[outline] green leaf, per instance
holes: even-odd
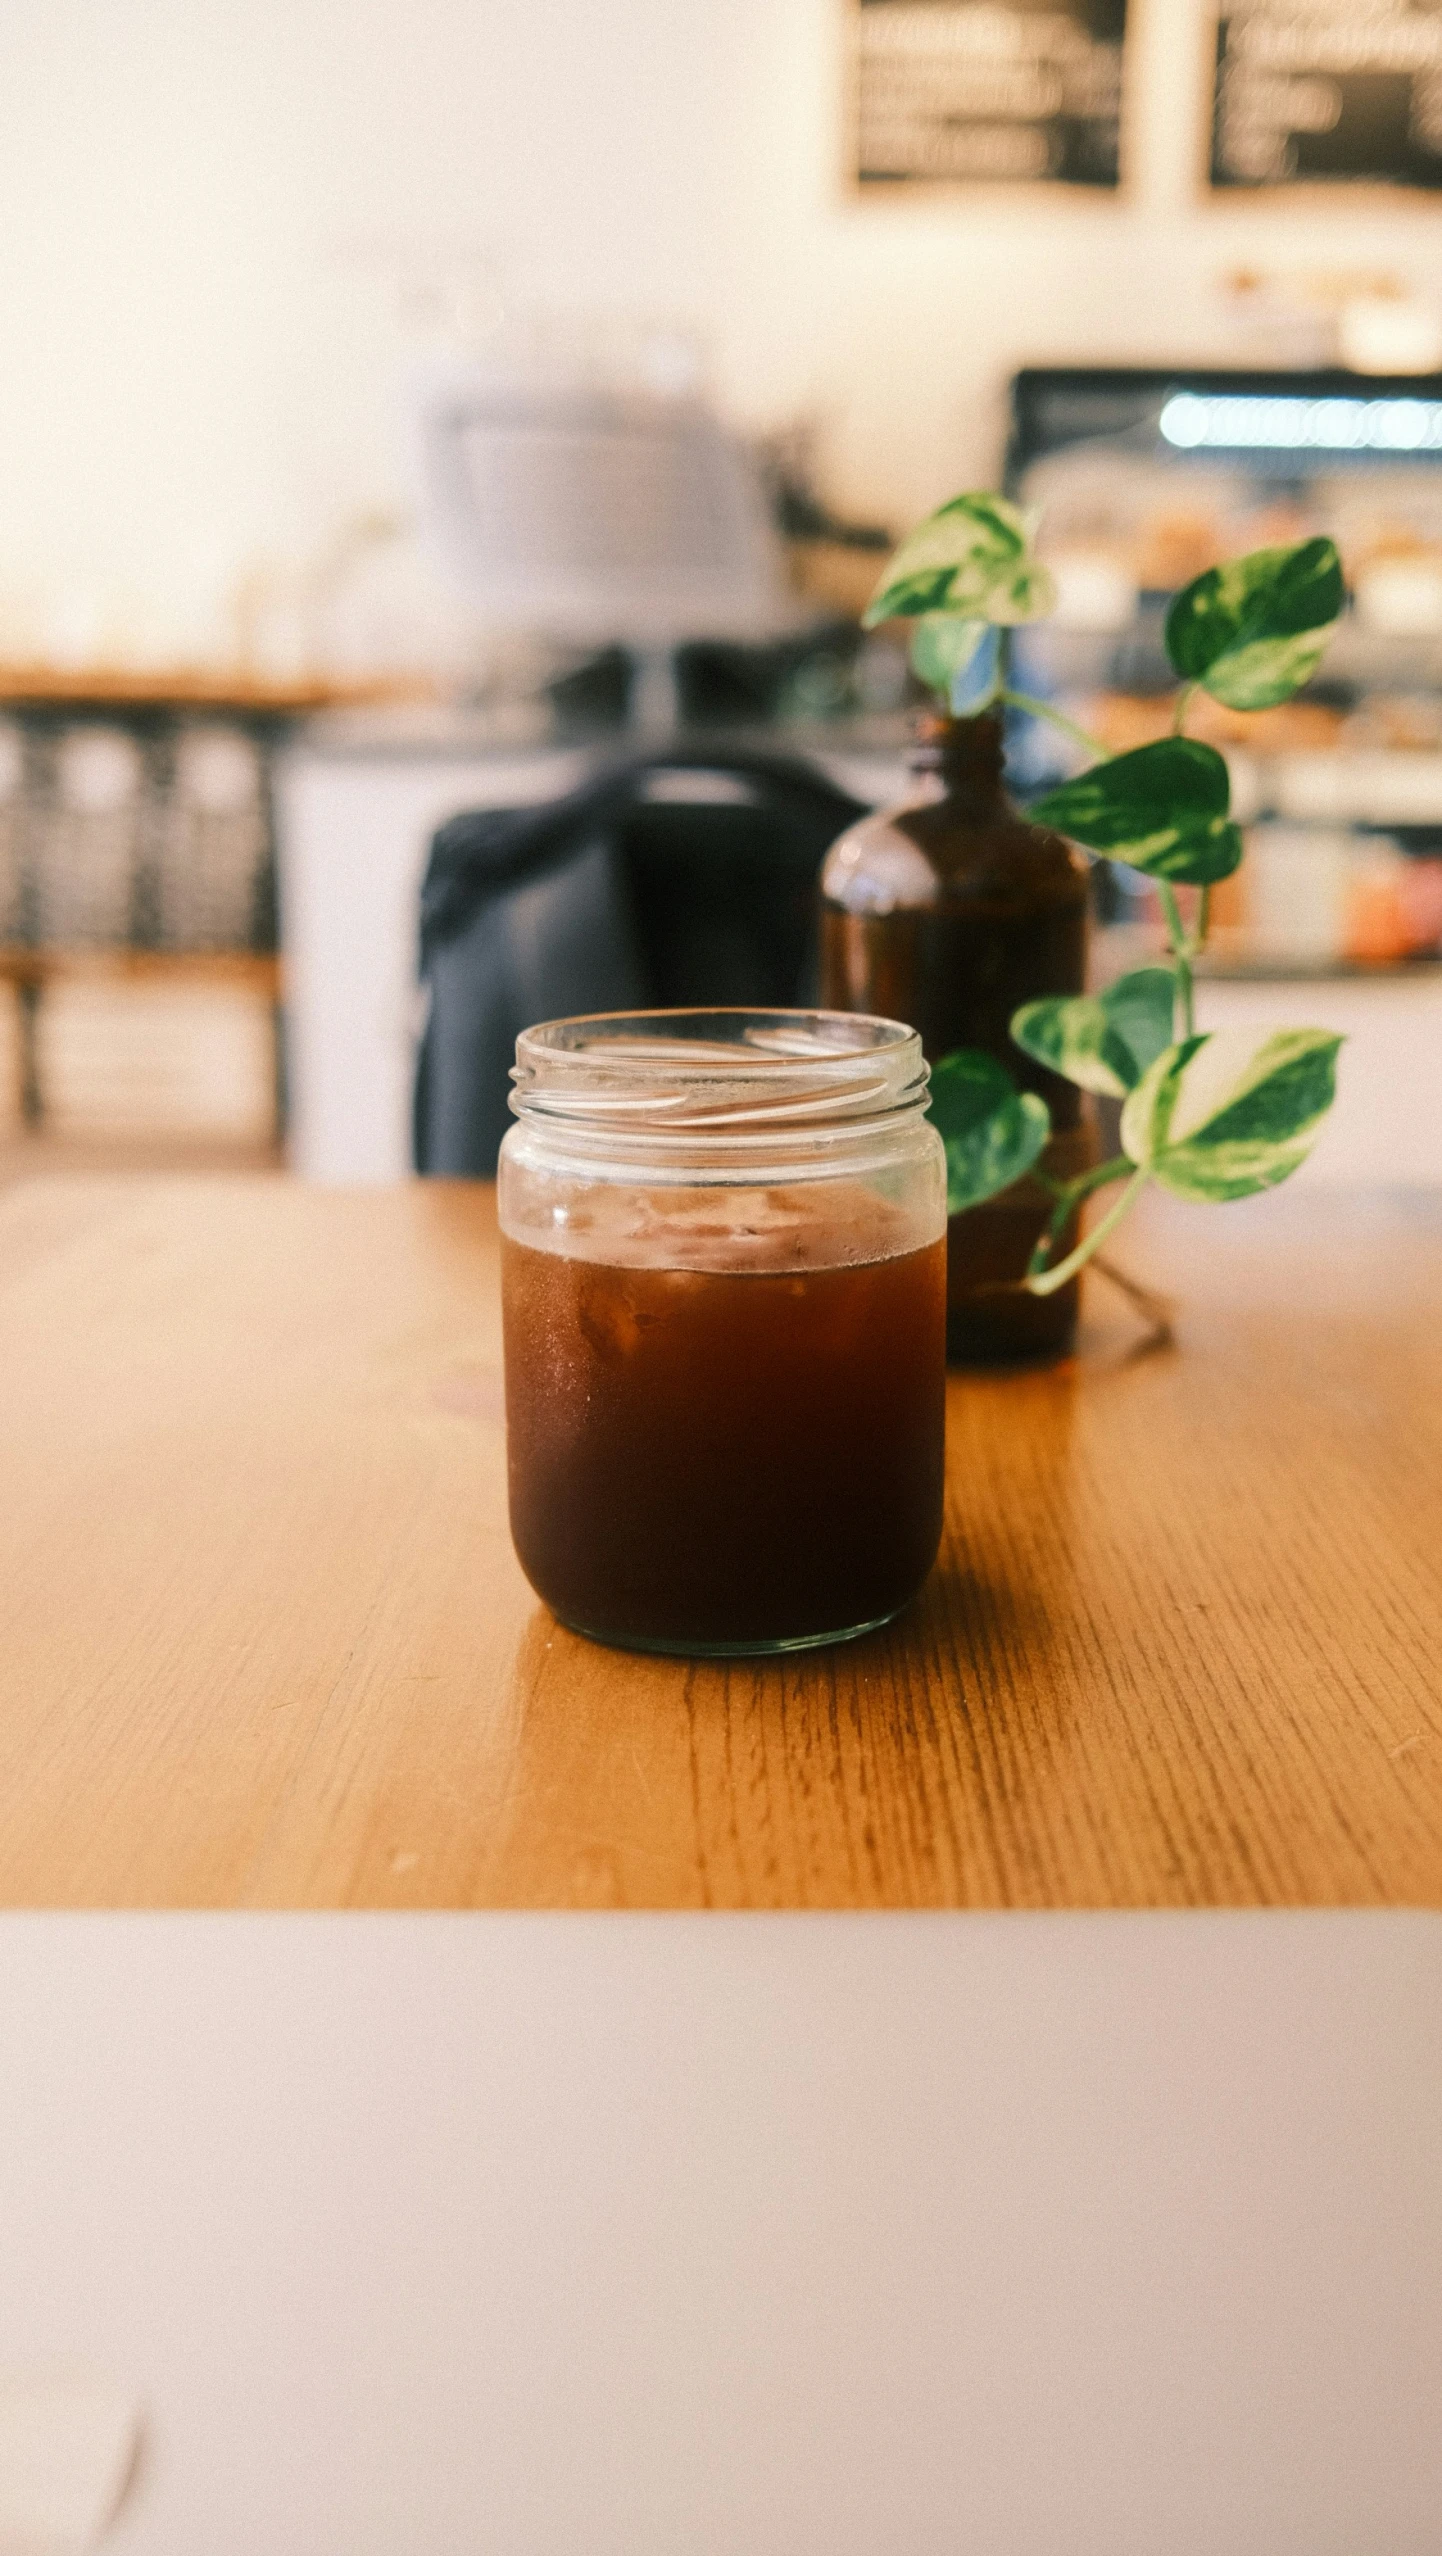
[[[1245,712],[1288,700],[1314,673],[1345,603],[1345,592],[1338,552],[1332,540],[1318,537],[1291,548],[1263,549],[1205,572],[1176,596],[1167,615],[1166,642],[1172,664],[1182,678],[1198,683],[1225,705]]]
[[[1170,737],[1106,760],[1047,794],[1029,812],[1037,820],[1153,876],[1195,885],[1211,884],[1231,874],[1243,857],[1242,837],[1229,818],[1229,775],[1223,756],[1198,740]]]
[[[1029,558],[1007,576],[994,578],[986,585],[983,597],[987,618],[992,624],[1004,627],[1015,626],[1045,617],[1055,609],[1056,587],[1051,571],[1040,562]]]
[[[1010,1023],[1012,1037],[1024,1051],[1083,1089],[1113,1097],[1124,1097],[1172,1040],[1176,979],[1172,970],[1153,968],[1132,972],[1100,994],[1040,999],[1020,1008]]]
[[[1176,971],[1165,967],[1153,967],[1134,971],[1116,980],[1099,998],[1118,1038],[1124,1043],[1135,1066],[1134,1082],[1141,1076],[1172,1041],[1176,991]]]
[[[954,677],[970,664],[987,633],[987,623],[944,613],[929,613],[919,618],[911,635],[910,652],[912,667],[921,681],[949,699]]]
[[[952,677],[949,689],[948,703],[951,714],[959,718],[976,716],[997,698],[1003,679],[1003,664],[1000,629],[984,624],[980,643],[970,662],[957,668]]]
[[[1049,573],[1029,555],[1034,518],[1003,498],[987,493],[966,493],[951,500],[914,531],[894,554],[863,619],[868,627],[891,617],[915,618],[941,612],[1007,626],[1042,616],[1052,608],[1055,590]]]
[[[929,1111],[944,1141],[948,1174],[948,1214],[955,1215],[1009,1187],[1035,1164],[1051,1134],[1048,1108],[1035,1094],[1020,1093],[1003,1067],[986,1052],[963,1049],[949,1054],[932,1066]]]
[[[1189,1037],[1160,1054],[1126,1102],[1121,1121],[1122,1144],[1129,1157],[1181,1197],[1219,1201],[1237,1198],[1277,1185],[1303,1162],[1335,1094],[1335,1064],[1341,1038],[1315,1030],[1280,1031],[1255,1045],[1249,1032],[1239,1030]]]
[[[942,565],[897,575],[889,571],[892,581],[874,595],[863,617],[863,627],[871,627],[887,618],[915,618],[941,610],[950,597],[956,574],[954,565]]]

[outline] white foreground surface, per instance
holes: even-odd
[[[0,2367],[30,2380],[86,2372],[143,2401],[147,2434],[136,2482],[104,2544],[127,2556],[1253,2556],[1433,2556],[1442,2542],[1442,1921],[1419,1915],[1104,1916],[8,1916],[0,1925]]]

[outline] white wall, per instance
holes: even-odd
[[[1235,263],[1385,265],[1435,290],[1442,236],[1434,212],[1209,210],[1192,201],[1193,103],[1205,55],[1200,0],[1140,0],[1132,195],[1125,204],[961,198],[930,208],[849,198],[842,182],[845,0],[0,0],[0,634],[101,593],[158,647],[185,642],[218,580],[255,552],[296,553],[399,485],[387,390],[401,343],[372,254],[385,241],[476,243],[525,300],[694,318],[706,332],[721,393],[750,422],[811,408],[823,418],[834,490],[857,508],[902,517],[993,465],[999,386],[1019,360],[1226,353],[1230,341],[1218,278]]]

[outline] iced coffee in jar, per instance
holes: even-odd
[[[856,1014],[733,1011],[613,1015],[544,1024],[518,1040],[513,1111],[499,1169],[511,1526],[530,1583],[568,1626],[621,1647],[717,1655],[792,1649],[846,1638],[887,1621],[917,1593],[935,1558],[942,1522],[946,1257],[945,1160],[925,1112],[927,1073],[917,1036],[899,1024]]]

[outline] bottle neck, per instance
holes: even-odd
[[[981,817],[1011,813],[1004,783],[1004,725],[998,712],[986,712],[971,718],[929,714],[921,721],[910,762],[915,771],[937,775],[950,799],[963,807],[968,814]]]

